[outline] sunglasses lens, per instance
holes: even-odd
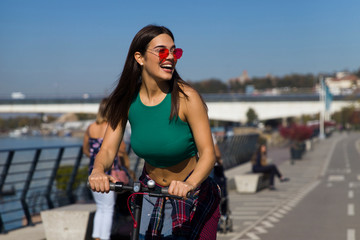
[[[169,50],[165,48],[161,49],[159,51],[159,57],[161,60],[166,59],[169,54]]]
[[[175,49],[174,49],[173,53],[174,55],[175,60],[176,59],[180,59],[182,57],[183,51],[181,48],[177,48]]]

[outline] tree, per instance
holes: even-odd
[[[346,126],[347,124],[351,124],[351,118],[355,110],[355,108],[354,106],[350,106],[348,107],[344,107],[339,111],[335,112],[332,116],[332,120],[333,118],[337,123],[343,125],[341,126]]]
[[[245,85],[240,83],[241,82],[234,81],[236,82],[229,82],[228,84],[229,88],[229,92],[234,93],[243,93],[245,90]]]
[[[228,88],[227,85],[220,80],[216,79],[210,79],[199,82],[190,82],[190,83],[195,89],[201,93],[226,93]]]
[[[254,109],[250,108],[249,109],[246,114],[247,118],[247,123],[248,125],[252,125],[256,124],[256,123],[258,120],[258,116],[255,111]]]
[[[360,68],[354,72],[354,76],[355,74],[359,79],[360,77]]]

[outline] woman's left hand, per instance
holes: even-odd
[[[174,181],[176,180],[172,181],[170,185],[169,184],[168,192],[169,194],[179,196],[186,200],[188,192],[194,191],[196,187],[186,182],[180,181]]]

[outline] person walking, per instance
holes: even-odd
[[[220,191],[216,183],[208,176],[215,163],[215,155],[206,105],[199,93],[180,77],[175,67],[182,55],[183,51],[175,46],[174,36],[170,30],[164,26],[148,25],[140,30],[135,36],[131,43],[122,74],[115,89],[111,94],[106,109],[106,116],[108,116],[109,126],[106,131],[102,147],[96,158],[93,171],[89,178],[91,189],[98,192],[109,192],[109,181],[116,182],[113,178],[105,173],[110,168],[122,138],[127,120],[129,120],[131,127],[131,145],[134,152],[145,160],[142,174],[138,180],[146,187],[149,180],[154,180],[157,188],[167,187],[170,194],[182,197],[181,200],[144,196],[140,229],[140,239],[216,239],[216,230],[220,215],[219,211]],[[193,193],[187,198],[188,191]]]
[[[110,239],[113,220],[114,209],[116,198],[115,192],[109,192],[105,194],[97,192],[92,192],[93,197],[96,204],[96,210],[94,218],[93,227],[92,238],[99,240],[105,240]],[[105,107],[107,102],[107,98],[103,98],[100,104],[95,123],[90,124],[86,131],[84,135],[83,142],[83,153],[90,158],[89,169],[89,175],[92,173],[95,159],[99,151],[103,141],[103,137],[105,133],[108,124],[105,115]],[[126,147],[123,142],[122,145],[119,149],[119,153],[114,158],[114,167],[121,169],[120,156],[123,160],[123,165],[127,165],[130,164],[125,161],[128,159],[124,152]],[[111,175],[111,169],[106,173]]]

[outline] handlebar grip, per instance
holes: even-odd
[[[110,183],[110,190],[114,191],[115,189],[115,183],[110,182],[109,185]],[[91,189],[91,187],[89,181],[87,181],[86,186],[87,184],[87,188]]]
[[[113,183],[114,182],[109,182],[109,187],[111,191],[120,192],[125,191],[123,190],[130,191],[134,190],[133,187],[133,186],[124,185],[124,183],[123,182],[119,182]]]
[[[115,191],[116,187],[116,183],[110,182],[109,181],[109,186],[111,191]]]
[[[122,183],[123,182],[119,182],[113,183],[114,182],[109,182],[109,187],[111,191],[120,192],[123,190],[132,190],[132,187],[131,186],[127,186]],[[86,184],[89,189],[91,189],[91,187],[89,182],[88,180]]]
[[[162,188],[161,189],[161,193],[163,194],[167,194],[171,197],[175,197],[175,196],[168,193],[168,188],[166,187]],[[188,192],[186,196],[188,199],[191,195],[191,192]]]

